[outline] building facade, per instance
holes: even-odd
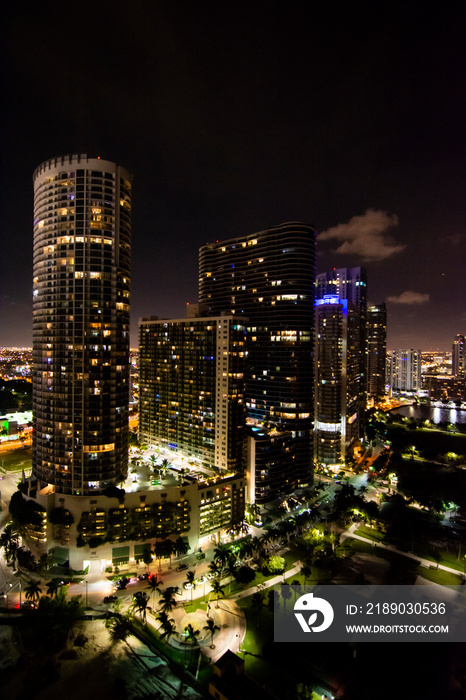
[[[367,394],[376,401],[380,400],[385,394],[386,343],[386,331],[387,327],[386,308],[385,304],[369,306],[367,312]]]
[[[347,300],[353,310],[358,310],[360,328],[358,332],[359,346],[357,353],[360,365],[359,371],[360,380],[357,388],[358,396],[358,424],[362,430],[364,423],[364,414],[366,406],[367,382],[367,331],[366,327],[367,319],[367,273],[364,267],[356,267],[352,268],[339,268],[318,274],[316,280],[316,299],[321,300],[328,295],[332,296],[336,295],[341,300]]]
[[[246,356],[246,331],[243,319],[230,315],[213,317],[195,317],[165,320],[142,319],[139,326],[140,350],[139,389],[139,439],[149,445],[158,444],[181,452],[187,456],[200,461],[204,466],[232,472],[242,471],[244,466],[245,414],[244,391],[244,376]]]
[[[336,295],[341,299],[345,299],[358,308],[363,322],[365,322],[367,305],[367,273],[364,267],[356,267],[352,268],[340,268],[317,274],[316,280],[316,299],[323,299],[325,295]]]
[[[45,492],[31,501],[39,507],[37,525],[28,527],[28,541],[39,554],[47,549],[57,563],[69,562],[70,567],[77,570],[87,569],[94,574],[102,573],[109,567],[128,564],[134,568],[136,562],[144,562],[144,551],[154,552],[159,549],[172,553],[166,545],[181,538],[191,552],[211,539],[218,541],[222,533],[243,522],[245,503],[246,479],[242,474],[227,477],[197,478],[186,476],[181,484],[171,471],[156,485],[144,484],[144,488],[129,481],[119,493],[104,495],[71,496],[53,491]]]
[[[255,233],[205,245],[200,250],[199,289],[200,302],[206,305],[213,316],[223,312],[234,315],[237,319],[247,319],[248,351],[246,373],[246,408],[248,420],[258,422],[268,421],[286,431],[290,431],[293,437],[290,478],[295,487],[312,481],[312,451],[311,446],[313,399],[313,345],[316,248],[316,230],[305,223],[291,222]],[[282,488],[289,488],[283,479]]]
[[[347,448],[362,435],[362,417],[364,413],[362,402],[362,389],[363,377],[361,373],[362,335],[362,325],[359,309],[346,299],[341,299],[336,295],[325,295],[322,299],[316,300],[316,370],[315,393],[314,450],[314,459],[317,464],[336,469],[344,464]]]
[[[276,500],[293,492],[294,488],[293,457],[293,438],[291,432],[277,429],[248,425],[247,450],[247,502],[252,505],[262,506],[267,503]]]
[[[392,351],[390,356],[387,360],[388,373],[391,388],[396,391],[407,391],[412,392],[419,391],[422,387],[422,379],[421,375],[422,361],[422,354],[420,350],[406,349],[397,349]]]
[[[464,335],[457,334],[452,345],[452,375],[458,378],[466,378],[466,354],[465,339]]]
[[[83,155],[71,155],[48,160],[34,171],[33,345],[33,474],[38,489],[79,496],[98,493],[126,478],[128,461],[129,324],[130,298],[131,204],[131,174],[112,162]]]

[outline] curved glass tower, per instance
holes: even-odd
[[[313,414],[313,366],[314,310],[316,264],[316,229],[302,222],[287,222],[259,232],[224,241],[206,244],[200,249],[199,300],[208,307],[212,315],[218,315],[223,311],[244,319],[248,329],[248,350],[246,380],[246,407],[248,417],[254,421],[268,421],[291,433],[292,439],[289,449],[291,459],[277,463],[278,479],[273,469],[260,477],[265,501],[292,491],[295,487],[310,483],[312,463],[311,437]]]
[[[129,332],[131,225],[131,174],[114,163],[85,155],[70,155],[47,160],[34,171],[33,347],[33,473],[42,489],[47,483],[58,493],[77,495],[94,494],[124,479],[127,473],[128,461]]]

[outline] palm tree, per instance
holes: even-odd
[[[171,613],[173,609],[177,606],[177,602],[174,596],[178,589],[174,587],[167,587],[162,593],[159,600],[159,610],[166,613]]]
[[[151,455],[149,459],[153,473],[155,474],[156,471],[158,471],[156,463],[157,462],[157,458],[155,455]]]
[[[193,599],[193,591],[196,586],[195,581],[195,575],[194,571],[188,570],[186,573],[186,582],[187,584],[191,584],[191,603]]]
[[[232,581],[235,577],[236,571],[237,571],[236,564],[237,561],[235,556],[231,555],[228,560],[228,562],[225,571],[228,576],[231,577],[230,580],[229,584],[230,588],[230,593],[231,591],[231,585]]]
[[[47,586],[46,594],[52,598],[57,595],[59,590],[62,588],[63,584],[56,578],[54,578],[46,584]]]
[[[171,465],[168,459],[164,458],[159,468],[159,472],[163,478],[166,474]]]
[[[250,537],[243,541],[240,545],[240,555],[245,561],[249,560],[252,556],[254,552],[254,545]]]
[[[0,545],[4,550],[5,555],[8,560],[8,552],[12,543],[19,544],[19,535],[18,533],[10,522],[4,529],[0,537]]]
[[[16,551],[16,555],[18,567],[24,568],[30,571],[35,571],[37,568],[37,562],[34,556],[30,550],[23,547],[18,547]]]
[[[290,517],[281,524],[281,530],[284,534],[288,542],[291,535],[296,532],[298,526],[294,517]]]
[[[293,580],[291,583],[292,588],[293,586],[293,590],[295,593],[295,602],[297,599],[299,593],[300,595],[301,589],[301,585],[299,581],[300,580]]]
[[[181,536],[179,536],[175,541],[174,546],[175,544],[175,548],[176,554],[179,557],[187,553],[189,546]]]
[[[20,537],[19,534],[11,523],[5,527],[3,532],[0,537],[0,547],[3,547],[6,559],[8,564],[12,563],[13,569],[16,568],[17,553],[19,548],[19,541]]]
[[[216,608],[220,607],[219,606],[218,603],[218,599],[220,595],[225,596],[224,590],[224,586],[222,586],[220,582],[216,580],[212,581],[211,586],[213,592],[216,597]]]
[[[162,584],[162,580],[158,578],[156,574],[152,575],[148,578],[147,587],[151,591],[150,595],[153,596],[155,593],[156,590],[160,596],[161,591],[160,588]]]
[[[28,583],[27,587],[25,589],[25,595],[27,599],[31,599],[34,602],[38,601],[42,593],[42,590],[40,586],[38,581],[31,579]]]
[[[301,573],[303,574],[304,580],[304,585],[306,585],[306,580],[312,576],[312,569],[310,565],[306,564],[305,565],[301,567]]]
[[[251,542],[253,549],[254,552],[259,560],[262,555],[264,550],[264,543],[258,537],[254,537]]]
[[[131,646],[127,643],[127,638],[132,634],[130,626],[130,623],[132,619],[132,614],[129,609],[124,615],[113,616],[107,619],[105,623],[106,628],[109,630],[110,637],[113,643],[114,644],[123,640],[134,654],[134,651]]]
[[[166,551],[166,557],[168,554],[169,558],[169,566],[171,570],[172,560],[172,556],[177,553],[177,549],[176,545],[172,540],[168,539],[166,541],[165,539]]]
[[[213,643],[213,638],[215,633],[220,630],[220,627],[216,624],[212,618],[207,618],[207,624],[202,628],[205,630],[209,633],[211,634],[211,643],[210,648],[214,650],[215,647]]]
[[[147,610],[151,611],[151,609],[148,605],[149,601],[149,597],[145,591],[137,591],[133,596],[132,608],[140,614],[144,624],[146,622],[146,618]]]
[[[290,590],[290,586],[284,582],[282,583],[281,584],[281,596],[284,602],[284,609],[286,612],[286,601],[292,597],[292,591]]]
[[[213,558],[216,562],[220,563],[223,568],[231,555],[230,548],[227,544],[220,544],[215,548]]]
[[[47,570],[52,566],[53,562],[53,554],[49,553],[45,553],[40,556],[38,564],[38,568],[41,574],[44,575]]]
[[[264,593],[257,591],[252,595],[251,602],[251,608],[257,611],[257,626],[259,626],[259,617],[261,612],[264,608]]]
[[[263,553],[264,553],[268,546],[272,541],[272,539],[273,539],[269,533],[270,532],[265,532],[265,533],[261,535],[259,539],[259,543]]]
[[[222,572],[222,568],[219,564],[219,563],[214,560],[212,560],[209,564],[208,566],[209,572],[215,576],[219,576]]]
[[[193,647],[198,645],[197,637],[199,636],[199,630],[194,629],[192,624],[190,622],[184,629],[186,636],[186,641],[193,645],[192,646],[191,652],[192,652]]]
[[[161,623],[161,627],[164,631],[160,633],[160,639],[165,639],[168,644],[170,638],[176,633],[176,625],[174,619],[168,617],[167,613],[161,612],[157,618],[157,620]]]

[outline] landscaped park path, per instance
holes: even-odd
[[[170,614],[176,625],[176,634],[169,638],[169,645],[180,650],[188,651],[192,648],[191,644],[179,640],[178,635],[183,635],[185,629],[190,623],[199,633],[196,646],[200,647],[202,653],[215,663],[228,649],[237,654],[246,633],[246,619],[244,613],[232,599],[227,599],[209,602],[207,611],[198,609],[193,612],[186,613],[183,605],[178,605]],[[211,648],[212,642],[212,634],[204,629],[210,617],[220,629],[214,633],[213,644],[215,648]],[[158,629],[159,625],[152,615],[148,615],[148,622]]]
[[[376,542],[355,533],[355,530],[359,527],[359,523],[354,523],[346,531],[342,533],[340,542],[349,537],[355,539],[362,541],[375,547],[380,547],[416,561],[426,568],[433,568],[438,569],[461,576],[463,575],[460,570],[440,564],[433,566],[433,562],[419,556],[399,549],[393,545]]]

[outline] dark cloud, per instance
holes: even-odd
[[[319,241],[335,240],[340,243],[335,252],[348,255],[357,255],[363,261],[378,261],[386,259],[404,250],[407,246],[400,244],[396,244],[387,233],[388,229],[398,225],[398,217],[382,211],[369,209],[362,215],[352,217],[349,222],[340,224],[321,233],[318,237]]]
[[[413,305],[424,304],[430,301],[430,295],[426,293],[422,293],[411,291],[406,291],[397,296],[388,296],[386,301],[394,304]]]

